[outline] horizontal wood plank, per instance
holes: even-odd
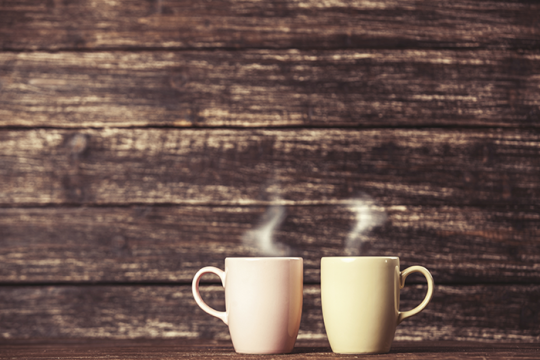
[[[114,129],[70,131],[69,130],[0,131],[0,184],[0,204],[7,206],[67,204],[107,205],[116,204],[177,204],[250,205],[279,203],[287,205],[348,204],[356,198],[366,195],[382,206],[443,206],[516,207],[535,209],[540,197],[540,164],[538,160],[540,145],[540,133],[528,130],[453,130],[379,129],[373,130],[331,129],[309,130],[218,130]]]
[[[490,127],[539,127],[540,85],[540,54],[536,52],[513,52],[493,50],[466,51],[404,50],[352,50],[318,51],[252,50],[248,51],[120,52],[40,52],[0,53],[0,127],[180,127],[399,127],[431,126]]]
[[[15,341],[5,344],[0,343],[0,347],[3,357],[11,359],[71,359],[75,358],[94,359],[143,359],[147,360],[158,359],[229,359],[233,356],[239,360],[265,359],[267,355],[258,356],[235,353],[230,341],[220,341],[185,339],[139,339],[135,340],[117,339],[77,339],[45,340],[41,339],[37,341],[27,340]],[[513,359],[528,360],[538,359],[538,344],[530,343],[496,343],[453,341],[394,341],[390,353],[377,355],[377,360],[393,360],[397,357],[403,360],[422,360],[426,359],[451,360],[503,360]],[[272,358],[280,358],[292,360],[320,358],[329,359],[335,359],[338,355],[332,352],[327,341],[307,341],[299,340],[296,344],[291,354],[273,355]]]
[[[205,2],[191,0],[115,1],[98,0],[90,2],[8,0],[2,2],[0,14],[0,49],[19,50],[51,49],[164,48],[351,48],[359,47],[384,48],[394,47],[445,48],[457,47],[474,48],[496,47],[500,48],[539,47],[540,29],[538,21],[540,10],[539,4],[533,1],[458,0],[452,1],[381,0],[376,2],[356,1],[274,1],[270,2],[225,0]]]
[[[119,339],[142,338],[176,338],[229,340],[228,329],[224,323],[200,310],[193,300],[190,286],[61,286],[36,287],[3,286],[0,290],[1,309],[0,336],[3,340],[30,338],[100,338]],[[446,286],[436,286],[433,299],[423,312],[401,323],[396,330],[395,340],[466,340],[532,342],[540,340],[540,331],[537,326],[540,316],[537,304],[540,299],[540,286],[491,286],[479,285],[462,287]],[[320,286],[309,285],[304,287],[304,304],[299,340],[326,340],[320,301]],[[421,285],[404,287],[401,294],[401,309],[411,309],[423,299],[425,288]],[[204,287],[203,296],[209,305],[224,310],[223,289],[217,286]]]
[[[301,256],[304,260],[305,282],[318,283],[320,278],[320,258],[324,256],[362,255],[400,257],[402,270],[411,265],[423,265],[431,271],[437,284],[492,283],[540,283],[540,239],[538,210],[516,209],[499,210],[467,207],[402,206],[382,207],[367,202],[348,205],[266,207],[262,206],[162,206],[55,208],[0,208],[0,284],[46,283],[190,283],[197,270],[208,265],[224,268],[225,257],[252,256]],[[280,218],[274,231],[261,231],[276,215]],[[407,282],[424,281],[422,277],[411,276]],[[209,276],[203,280],[218,283],[217,279]]]

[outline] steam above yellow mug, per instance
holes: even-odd
[[[328,337],[332,350],[336,353],[349,354],[372,353],[384,353],[389,352],[394,336],[397,325],[405,319],[422,311],[432,298],[434,284],[432,276],[426,268],[419,266],[412,266],[401,272],[398,257],[323,257],[321,261],[321,294],[323,318]],[[404,286],[406,277],[414,272],[419,272],[426,277],[428,288],[426,296],[422,303],[412,310],[401,312],[400,307],[400,289]]]

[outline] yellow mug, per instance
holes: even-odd
[[[389,353],[397,325],[405,319],[422,311],[429,302],[433,293],[434,282],[430,273],[426,268],[419,266],[412,266],[401,272],[398,257],[323,257],[321,261],[321,294],[323,317],[325,327],[332,350],[336,353],[349,354]],[[400,290],[404,285],[406,277],[413,272],[419,272],[426,277],[428,288],[427,293],[422,303],[412,310],[402,312],[399,310]]]

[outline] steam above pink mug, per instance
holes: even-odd
[[[303,283],[303,258],[273,257],[255,258],[225,258],[225,272],[215,267],[205,267],[198,271],[193,280],[192,289],[195,300],[202,310],[220,319],[228,325],[233,345],[236,352],[250,354],[267,354],[288,353],[292,351],[298,334],[302,309]],[[208,273],[212,273],[219,276],[225,289],[226,311],[221,312],[211,308],[203,301],[199,292],[199,282],[202,275]]]

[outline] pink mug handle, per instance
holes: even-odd
[[[225,272],[218,268],[209,266],[201,269],[197,272],[193,279],[192,286],[192,290],[194,298],[196,302],[201,309],[207,313],[220,319],[226,324],[228,325],[228,316],[226,312],[221,312],[214,309],[207,305],[202,298],[199,291],[199,282],[202,275],[208,273],[212,273],[217,275],[220,277],[223,287],[225,287]]]

